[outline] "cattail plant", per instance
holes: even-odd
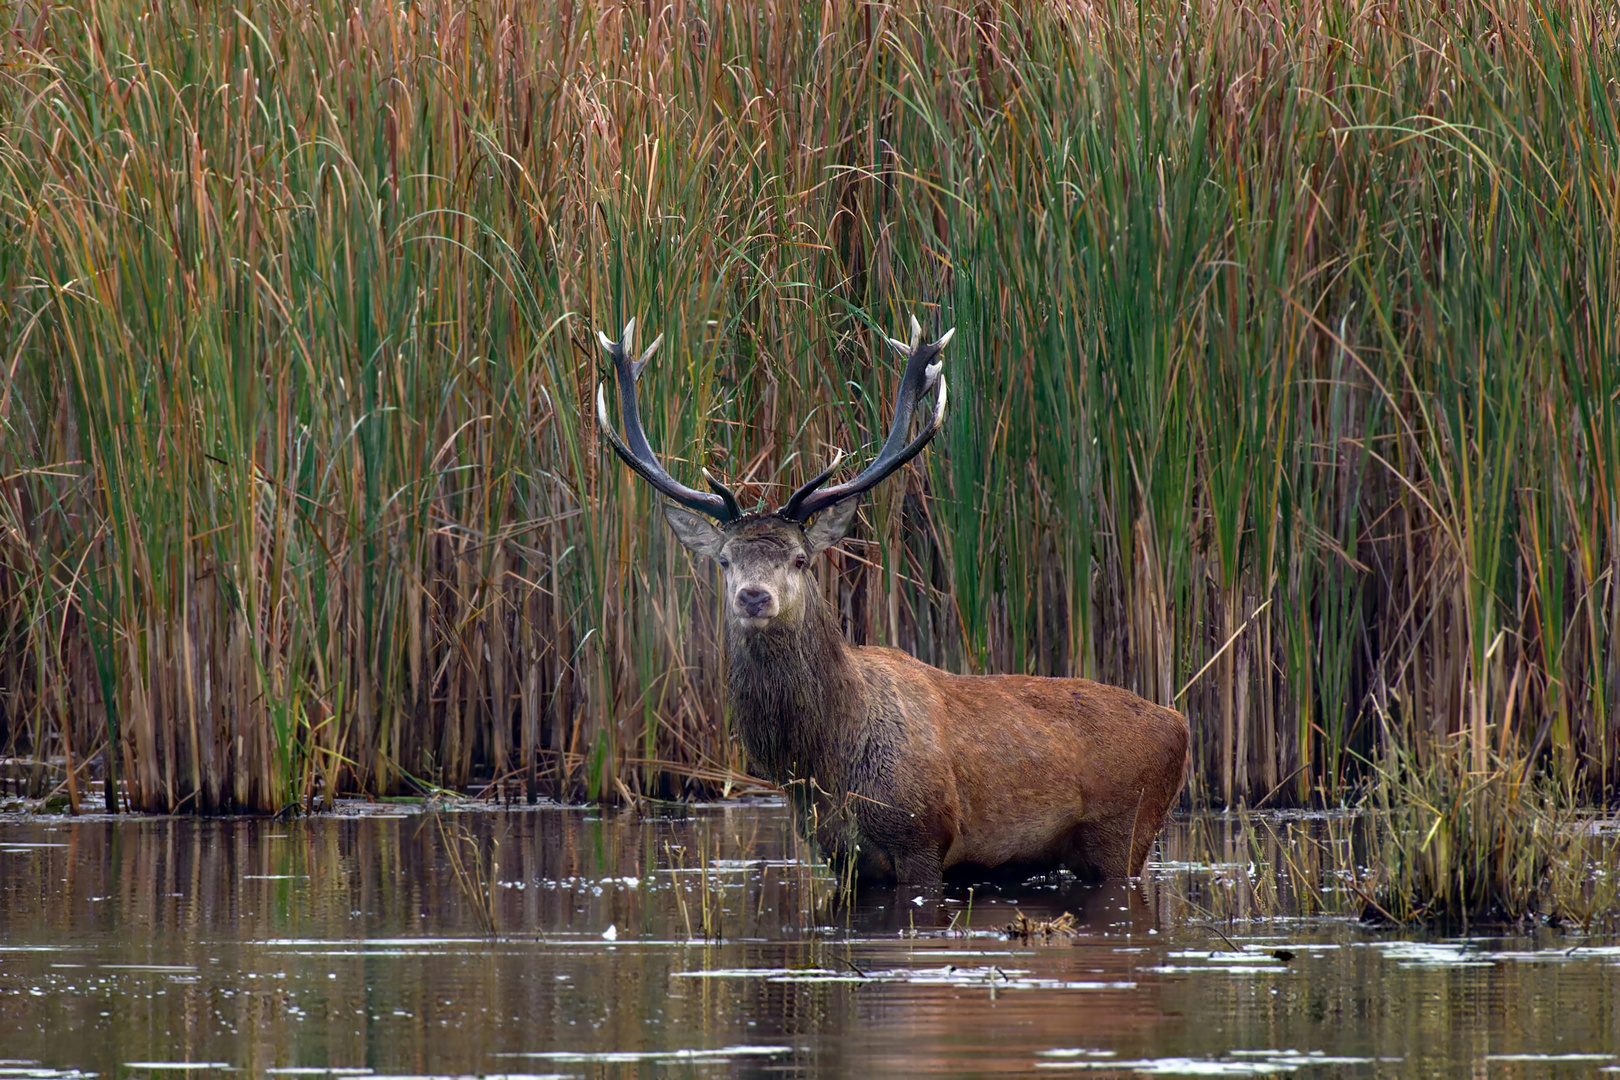
[[[892,644],[956,671],[1090,675],[1183,709],[1193,722],[1192,799],[1249,805],[1343,799],[1385,747],[1399,746],[1421,769],[1459,734],[1472,767],[1524,761],[1586,797],[1614,793],[1620,672],[1620,286],[1619,31],[1611,7],[1591,1],[1258,5],[1226,3],[744,5],[270,0],[226,18],[194,6],[111,0],[8,8],[0,60],[0,753],[50,762],[77,803],[124,791],[130,808],[208,812],[502,779],[538,794],[598,798],[738,789],[747,771],[727,732],[713,581],[670,541],[647,493],[603,457],[590,406],[599,371],[587,330],[642,316],[668,335],[645,410],[652,439],[685,483],[710,467],[753,505],[790,492],[835,449],[871,455],[899,376],[879,333],[915,310],[958,330],[949,372],[962,402],[929,456],[875,498],[825,588],[851,641]]]

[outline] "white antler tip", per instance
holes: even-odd
[[[636,320],[633,316],[625,326],[621,338],[621,345],[624,351],[628,354],[633,351],[634,332],[635,330]]]
[[[600,344],[605,350],[612,351],[616,344],[601,330],[597,330],[597,336]]]
[[[921,343],[922,337],[922,328],[914,313],[910,317],[911,341],[911,346],[914,350]]]
[[[650,361],[662,343],[664,336],[661,332],[642,354],[635,366],[635,374],[638,379],[644,369]]]
[[[894,338],[884,337],[888,343],[900,356],[904,357],[909,356],[910,350],[906,343]]]
[[[936,343],[936,348],[942,349],[946,347],[953,338],[956,328],[952,327],[946,331]]]

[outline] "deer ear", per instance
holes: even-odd
[[[664,504],[665,517],[672,530],[683,545],[695,553],[717,558],[726,539],[725,533],[706,517],[666,500]]]
[[[861,500],[857,497],[851,497],[823,511],[804,531],[810,554],[814,556],[844,538],[852,526]]]

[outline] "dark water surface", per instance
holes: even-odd
[[[1248,867],[1210,854],[1245,850],[1226,817],[1174,822],[1145,887],[1060,885],[999,891],[955,889],[921,900],[888,892],[839,908],[830,880],[809,870],[780,805],[738,804],[666,813],[564,809],[444,814],[385,808],[290,821],[0,818],[0,1077],[181,1077],[228,1070],[257,1075],[844,1076],[1126,1075],[1493,1076],[1589,1075],[1620,1066],[1620,943],[1600,938],[1425,939],[1367,928],[1343,916],[1220,922],[1231,943],[1208,931],[1205,920],[1267,898],[1233,899]],[[1020,911],[1034,920],[1072,914],[1075,933],[1021,942],[998,931]],[[486,937],[478,912],[491,896],[497,937]],[[1271,897],[1268,915],[1288,914],[1288,897]]]

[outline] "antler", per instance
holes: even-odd
[[[837,468],[842,455],[826,470],[798,489],[791,497],[781,512],[783,516],[802,522],[828,507],[866,492],[921,452],[942,426],[947,400],[947,386],[941,375],[943,363],[941,353],[954,335],[954,327],[935,342],[923,344],[920,324],[913,315],[911,319],[911,341],[909,345],[892,338],[886,339],[907,361],[896,402],[891,429],[876,459],[856,477],[842,484],[818,491]],[[908,442],[907,435],[912,417],[922,395],[938,382],[938,393],[932,416],[919,434]]]
[[[704,469],[702,475],[714,494],[704,493],[680,484],[662,466],[647,439],[639,414],[636,384],[662,341],[661,333],[637,360],[632,360],[635,318],[625,325],[620,341],[615,342],[598,330],[598,340],[612,358],[626,439],[622,439],[614,429],[608,415],[604,384],[598,383],[597,410],[599,426],[613,448],[629,467],[666,497],[688,509],[708,515],[724,524],[744,516],[733,493]]]

